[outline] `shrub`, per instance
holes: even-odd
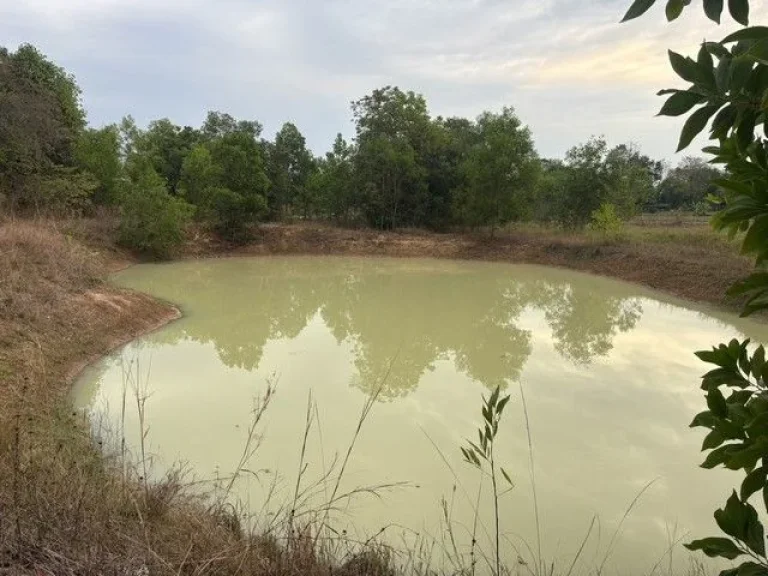
[[[181,199],[170,195],[162,182],[145,185],[138,183],[131,183],[124,185],[121,195],[121,205],[122,217],[119,229],[119,242],[125,246],[157,258],[166,258],[184,240],[184,231],[194,212],[194,208]]]
[[[603,203],[598,209],[592,212],[589,226],[590,230],[597,232],[607,239],[614,239],[620,236],[623,231],[623,222],[616,212],[615,206],[611,203]]]
[[[237,193],[227,188],[219,187],[210,190],[208,194],[212,201],[215,229],[223,238],[235,242],[243,242],[249,237],[249,225],[266,213],[267,207],[264,197],[257,194],[246,196]]]
[[[692,208],[693,212],[696,216],[707,216],[711,211],[711,206],[709,202],[703,200],[695,203]]]

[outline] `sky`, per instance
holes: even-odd
[[[662,0],[644,17],[630,23],[618,24],[631,0],[23,0],[0,0],[0,42],[11,50],[28,41],[76,76],[91,125],[111,124],[129,113],[142,125],[164,116],[181,125],[200,126],[207,110],[221,110],[241,119],[260,120],[269,138],[287,121],[297,124],[314,153],[326,152],[339,131],[349,138],[355,134],[349,104],[380,86],[393,85],[424,94],[432,115],[473,117],[511,105],[530,130],[542,157],[562,157],[568,148],[595,135],[604,135],[611,145],[634,142],[647,154],[672,161],[682,119],[654,118],[663,100],[654,94],[661,88],[680,86],[668,65],[667,48],[694,56],[702,39],[717,40],[735,27],[728,16],[720,27],[705,18],[697,1],[674,23],[666,24]],[[768,0],[753,0],[752,15],[766,12]],[[687,152],[696,154],[705,141],[699,140]]]

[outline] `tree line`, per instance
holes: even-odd
[[[416,227],[438,230],[484,227],[491,232],[512,221],[536,220],[573,228],[584,227],[601,215],[625,219],[648,207],[691,208],[701,204],[710,191],[708,182],[720,172],[700,160],[690,157],[670,171],[629,143],[610,148],[601,137],[571,148],[562,160],[543,159],[537,154],[531,132],[510,108],[480,114],[476,119],[432,117],[424,96],[392,86],[380,88],[352,103],[355,133],[351,143],[338,134],[329,152],[318,158],[307,147],[305,138],[293,123],[285,123],[272,140],[264,139],[259,121],[237,119],[223,112],[210,111],[201,127],[179,126],[167,119],[155,120],[143,129],[128,115],[119,123],[98,128],[88,127],[75,79],[29,44],[12,52],[0,47],[0,197],[9,212],[85,212],[103,204],[121,213],[120,236],[124,244],[163,256],[182,239],[185,225],[193,219],[210,226],[229,241],[244,241],[256,222],[313,218],[385,229]]]

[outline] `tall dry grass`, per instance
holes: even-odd
[[[216,574],[271,575],[300,574],[389,574],[389,568],[380,555],[361,549],[351,554],[343,564],[334,564],[321,545],[314,545],[309,535],[294,540],[289,550],[277,536],[252,534],[243,529],[234,507],[226,506],[197,490],[188,490],[183,473],[176,469],[158,481],[147,482],[143,466],[126,465],[123,453],[94,445],[87,422],[69,409],[66,397],[71,369],[131,335],[139,332],[169,313],[167,307],[143,296],[103,286],[105,261],[53,222],[0,221],[0,471],[0,573],[73,575],[94,574]]]

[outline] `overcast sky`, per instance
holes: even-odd
[[[677,85],[666,58],[667,48],[694,55],[702,39],[718,39],[732,28],[729,17],[721,28],[705,19],[696,1],[676,23],[664,24],[662,0],[649,16],[627,24],[617,24],[631,0],[22,0],[0,0],[0,41],[13,50],[22,42],[32,43],[77,77],[92,126],[115,122],[129,113],[141,124],[165,116],[179,124],[200,125],[207,109],[226,111],[239,118],[260,120],[270,138],[284,121],[296,122],[317,154],[328,149],[337,131],[351,137],[353,130],[348,102],[388,83],[425,94],[433,115],[474,117],[482,111],[513,105],[523,122],[530,126],[541,156],[561,156],[571,146],[595,134],[605,136],[611,144],[632,141],[654,157],[672,158],[681,123],[677,119],[653,118],[662,100],[654,95],[658,89]],[[758,0],[751,13],[760,14],[768,5],[768,0]]]

